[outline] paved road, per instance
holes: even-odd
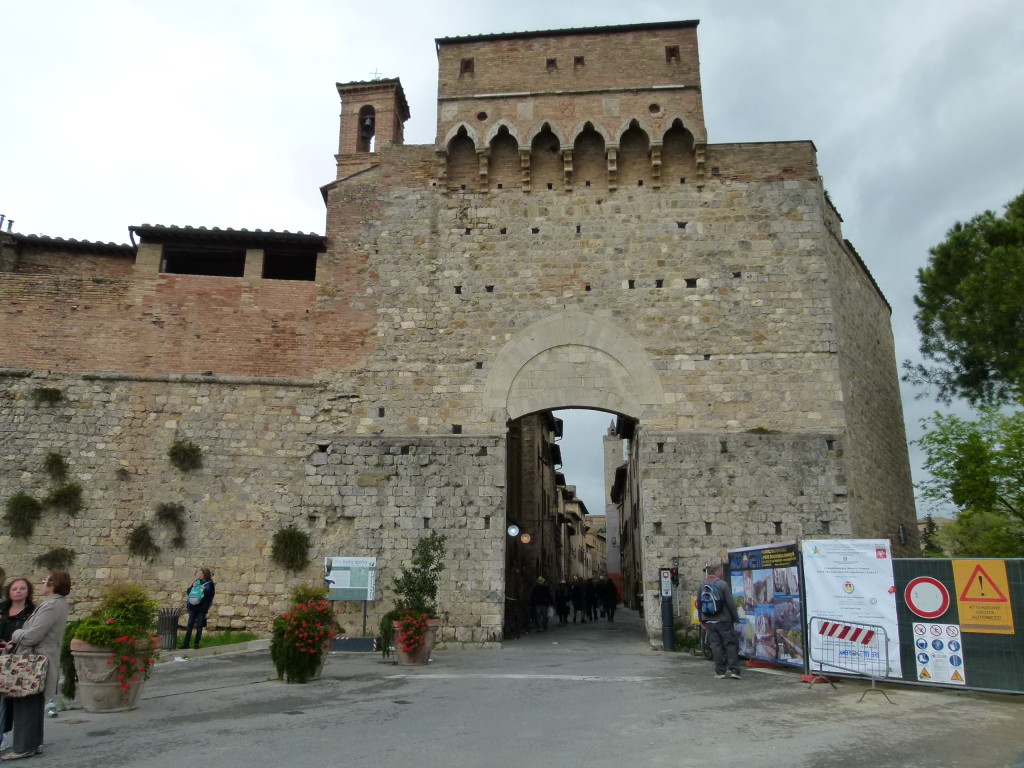
[[[509,643],[500,651],[439,651],[427,668],[398,667],[375,654],[336,654],[329,659],[323,679],[303,686],[277,683],[266,651],[158,663],[137,711],[100,716],[69,709],[46,725],[47,754],[28,764],[82,768],[142,767],[373,766],[436,768],[456,766],[524,766],[528,768],[739,765],[794,768],[826,766],[985,768],[1024,766],[1023,698],[893,685],[885,686],[892,703],[876,692],[857,702],[866,685],[846,680],[835,689],[801,683],[795,670],[745,670],[743,681],[716,680],[704,659],[652,650],[643,637],[637,615],[624,610],[617,621],[562,626]]]

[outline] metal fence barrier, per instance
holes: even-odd
[[[886,630],[880,626],[819,617],[810,617],[808,625],[809,664],[812,672],[817,664],[817,674],[808,682],[812,683],[823,681],[832,682],[827,676],[828,672],[865,677],[871,679],[871,688],[862,694],[860,702],[868,692],[875,691],[881,693],[892,703],[887,694],[876,686],[877,678],[887,678],[891,671],[888,650],[889,646]]]

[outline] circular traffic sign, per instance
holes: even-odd
[[[950,597],[947,588],[938,580],[932,577],[924,576],[915,578],[908,583],[904,592],[904,598],[907,605],[912,612],[925,619],[934,619],[944,614],[950,606]]]

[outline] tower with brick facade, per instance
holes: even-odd
[[[378,156],[375,150],[382,143],[386,145],[402,145],[404,141],[404,124],[410,117],[410,111],[399,78],[362,82],[338,83],[337,88],[342,104],[340,122],[339,148],[336,156],[338,180],[343,179],[376,165]]]

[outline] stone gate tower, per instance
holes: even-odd
[[[629,446],[629,472],[617,490],[626,592],[654,598],[658,566],[680,557],[686,584],[726,548],[813,537],[889,537],[897,553],[915,551],[898,534],[917,534],[888,303],[842,230],[819,176],[812,142],[710,144],[704,121],[695,21],[437,39],[439,79],[436,141],[427,146],[403,144],[409,111],[399,79],[338,84],[342,105],[336,179],[322,188],[327,214],[326,236],[143,225],[131,228],[139,244],[118,246],[3,234],[0,253],[0,378],[3,382],[0,493],[46,492],[43,458],[60,450],[83,487],[86,510],[67,521],[44,517],[28,541],[0,537],[12,572],[69,536],[81,550],[78,578],[87,591],[106,579],[131,578],[160,591],[187,580],[198,562],[217,564],[219,625],[265,627],[295,581],[317,580],[324,555],[377,556],[380,571],[377,615],[391,608],[390,581],[426,529],[446,533],[450,555],[441,586],[442,641],[482,645],[500,639],[505,615],[506,499],[523,497],[523,477],[509,475],[508,436],[516,420],[564,407],[599,409],[612,414]],[[312,565],[298,575],[273,565],[270,541],[285,526],[309,533]],[[166,541],[152,510],[167,501],[182,505],[189,548],[179,553]],[[149,522],[163,548],[154,565],[124,551],[127,529]],[[202,445],[203,468],[185,476],[166,463],[167,446],[177,438]],[[41,405],[32,398],[39,390],[60,390],[62,397]]]

